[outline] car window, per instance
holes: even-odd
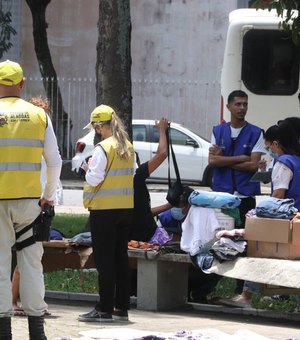
[[[298,90],[299,84],[299,47],[294,44],[289,33],[271,30],[254,30],[247,31],[243,39],[243,54],[242,79],[248,89],[255,94],[262,95],[266,94],[271,95],[292,95]]]
[[[159,141],[159,129],[155,126],[153,126],[153,141],[154,143],[158,143]]]
[[[171,129],[171,136],[172,144],[177,145],[187,145],[187,141],[188,139],[191,140],[192,138],[184,133],[180,131],[176,130],[172,128]]]
[[[146,141],[146,126],[144,125],[134,125],[132,126],[133,132],[133,141]]]
[[[172,144],[177,145],[184,145],[184,146],[188,145],[187,140],[195,142],[196,146],[198,144],[195,140],[186,134],[173,128],[171,128],[171,134]],[[159,142],[159,129],[155,126],[153,126],[153,130],[152,142],[157,143]]]

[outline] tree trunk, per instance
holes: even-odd
[[[99,0],[99,14],[98,29],[99,33],[97,47],[96,78],[96,83],[97,101],[98,105],[103,104],[112,106],[120,115],[126,126],[129,134],[131,136],[132,105],[131,84],[131,53],[130,49],[131,35],[130,0]]]
[[[38,62],[41,75],[43,79],[43,83],[47,97],[51,103],[52,113],[52,117],[56,124],[54,127],[61,149],[62,155],[67,155],[67,142],[68,114],[64,111],[63,102],[59,86],[57,80],[57,75],[53,65],[47,38],[47,31],[48,25],[46,21],[46,9],[51,0],[26,0],[32,14],[33,26],[34,46]]]

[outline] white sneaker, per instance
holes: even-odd
[[[245,299],[242,295],[238,295],[231,298],[223,298],[219,299],[219,302],[222,304],[234,307],[245,308],[252,308],[251,305],[250,301]]]

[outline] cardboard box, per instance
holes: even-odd
[[[300,247],[300,220],[298,219],[293,219],[292,222],[292,245]]]
[[[251,218],[246,218],[245,235],[245,239],[253,241],[275,242],[284,243],[290,243],[291,239],[290,220],[282,219],[263,218],[257,217],[253,217]]]
[[[247,256],[252,257],[274,258],[283,259],[300,259],[300,221],[292,221],[284,219],[277,219],[253,217],[253,218],[246,218],[245,234],[245,238],[248,242],[247,249]]]

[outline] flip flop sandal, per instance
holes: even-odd
[[[51,314],[48,310],[49,309],[44,310],[42,317],[43,316],[51,316]]]
[[[14,310],[14,316],[18,316],[22,317],[26,316],[26,315],[25,311],[21,308],[17,308],[15,309]]]

